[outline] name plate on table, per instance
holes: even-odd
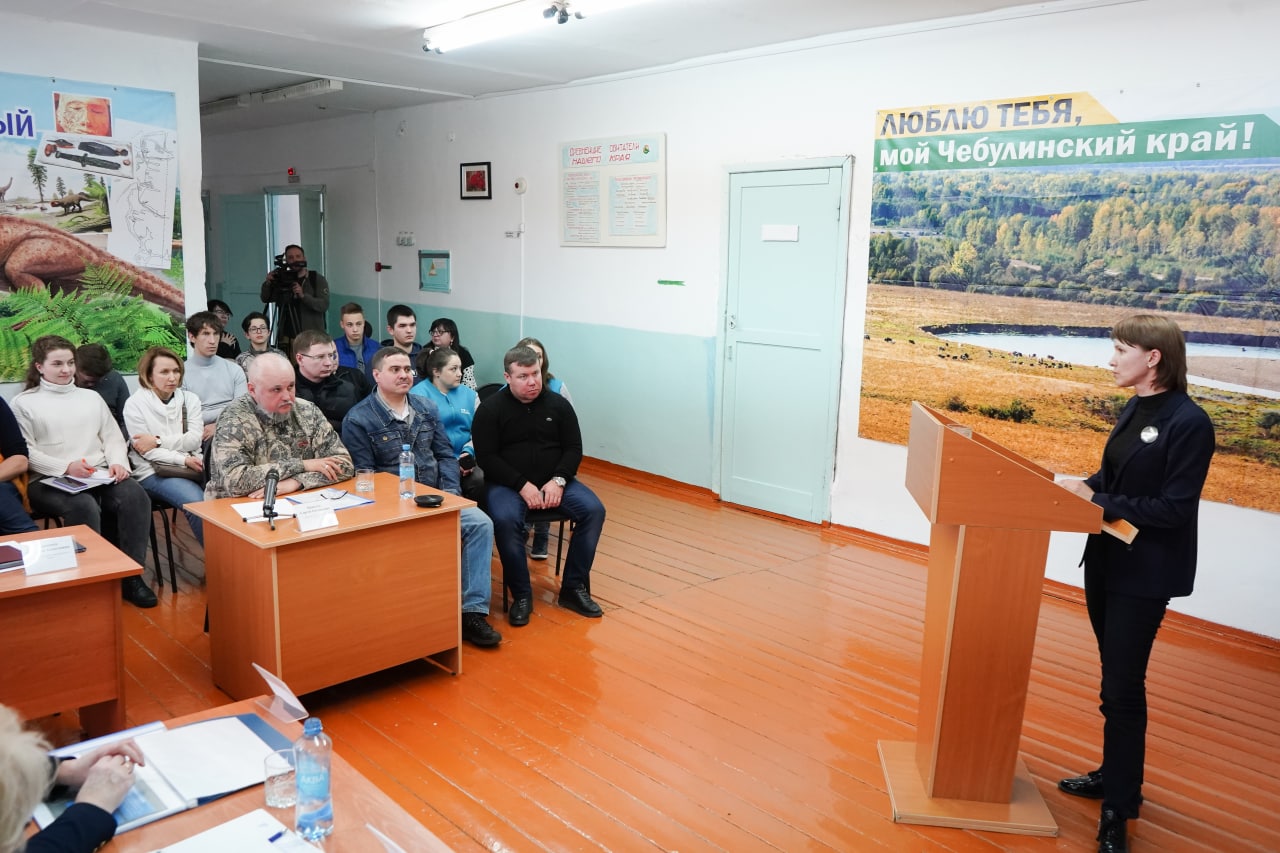
[[[324,503],[308,503],[298,505],[293,512],[297,519],[300,531],[305,532],[339,525],[335,510]]]
[[[32,575],[73,568],[77,566],[75,541],[71,535],[21,542],[19,546],[23,553],[25,574]]]

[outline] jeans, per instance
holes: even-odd
[[[476,507],[466,507],[460,513],[462,548],[461,584],[462,588],[462,612],[489,613],[489,603],[491,592],[491,574],[490,567],[494,536],[493,523],[487,515]]]
[[[101,485],[76,494],[69,494],[41,481],[33,481],[29,487],[29,497],[32,507],[42,513],[61,517],[67,526],[83,524],[101,534],[138,565],[145,566],[151,522],[151,502],[143,488],[131,477],[118,483]]]
[[[2,482],[0,486],[0,535],[8,535],[39,530],[23,507],[21,496],[14,485],[10,482]]]
[[[487,506],[494,528],[494,535],[503,569],[503,577],[515,599],[533,597],[525,548],[526,535],[525,518],[528,507],[518,493],[506,487],[490,483],[487,493]],[[596,495],[581,482],[573,480],[565,487],[560,506],[576,524],[565,561],[561,586],[562,590],[570,590],[582,586],[590,590],[590,572],[605,518],[605,508]]]
[[[177,477],[164,477],[154,474],[139,481],[146,492],[150,495],[174,506],[181,507],[188,503],[204,501],[204,490],[197,482]],[[195,538],[203,547],[203,530],[201,518],[183,509]]]
[[[1104,783],[1103,810],[1111,809],[1123,817],[1137,819],[1144,773],[1147,708],[1145,681],[1148,662],[1153,643],[1167,607],[1167,600],[1143,598],[1091,589],[1086,575],[1087,610],[1099,645],[1102,668],[1100,709],[1104,717],[1102,770]]]

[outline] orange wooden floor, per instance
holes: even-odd
[[[348,760],[458,851],[592,850],[1091,851],[1098,804],[1066,797],[1053,788],[1056,778],[1094,768],[1100,759],[1096,652],[1082,606],[1069,595],[1045,594],[1023,737],[1023,755],[1061,830],[1056,839],[894,825],[876,752],[876,740],[913,738],[925,573],[917,555],[890,556],[850,544],[851,540],[630,482],[615,471],[597,469],[586,477],[609,508],[592,587],[607,612],[602,620],[587,620],[554,606],[549,564],[535,564],[537,598],[530,626],[515,630],[494,618],[505,639],[497,650],[465,649],[463,675],[453,678],[426,664],[409,665],[303,697]],[[1143,819],[1130,825],[1135,853],[1162,851],[1280,851],[1280,647],[1229,637],[1173,617],[1161,632],[1149,671],[1151,717]],[[198,555],[181,520],[178,547],[190,574],[150,612],[126,606],[127,713],[132,724],[183,714],[228,701],[211,680]]]

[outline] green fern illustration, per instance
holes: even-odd
[[[82,287],[77,290],[52,292],[45,288],[24,288],[0,300],[0,381],[19,381],[25,376],[30,357],[30,343],[43,335],[62,335],[77,345],[94,342],[106,347],[116,368],[122,372],[135,372],[139,357],[151,346],[167,346],[182,354],[185,340],[182,328],[169,314],[132,293],[133,279],[126,271],[109,264],[87,265],[81,278]]]

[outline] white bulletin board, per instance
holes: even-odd
[[[559,220],[561,246],[664,247],[666,243],[666,136],[662,133],[638,134],[562,143],[561,147]]]

